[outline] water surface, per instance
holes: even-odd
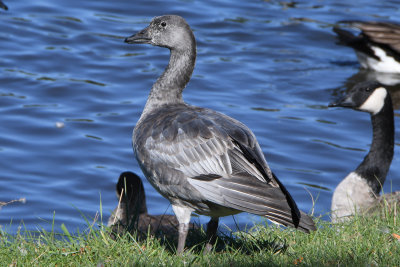
[[[124,44],[124,38],[147,26],[152,17],[168,13],[184,16],[194,31],[197,41],[198,58],[192,80],[184,93],[185,100],[192,104],[218,110],[243,122],[254,131],[272,169],[289,190],[301,209],[327,219],[333,190],[342,178],[359,164],[368,151],[371,140],[371,128],[369,114],[341,109],[327,109],[327,105],[353,84],[372,77],[374,73],[360,71],[354,52],[348,48],[336,45],[332,27],[336,21],[350,19],[399,21],[399,1],[302,1],[298,2],[276,1],[93,1],[61,0],[19,1],[8,1],[9,11],[0,11],[0,170],[0,202],[25,197],[26,204],[14,203],[2,208],[0,212],[0,225],[14,232],[22,222],[27,229],[34,230],[40,228],[51,229],[53,217],[57,230],[63,222],[70,230],[87,228],[83,215],[91,222],[100,210],[101,203],[103,220],[107,219],[117,202],[113,188],[120,173],[129,170],[141,174],[131,149],[131,132],[139,117],[152,84],[168,62],[169,50],[156,47]],[[149,211],[155,214],[172,213],[169,202],[163,198],[145,181]],[[400,189],[399,131],[396,130],[395,157],[384,188],[386,192]],[[248,214],[223,219],[223,223],[232,228],[250,226],[261,218]],[[400,86],[390,86],[396,105],[396,124],[399,125]],[[209,219],[201,217],[193,220],[205,223]]]

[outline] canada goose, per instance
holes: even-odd
[[[289,193],[269,168],[259,145],[252,131],[239,121],[215,111],[186,104],[182,98],[182,92],[189,81],[195,65],[196,55],[196,44],[194,35],[186,21],[178,15],[165,15],[153,19],[148,27],[124,40],[130,44],[147,44],[169,48],[170,52],[169,64],[153,86],[141,116],[134,129],[132,140],[135,156],[145,176],[158,192],[170,201],[179,222],[179,237],[177,254],[183,253],[191,212],[211,216],[207,229],[208,242],[205,251],[210,251],[215,240],[219,217],[235,214],[243,211],[267,217],[272,221],[288,226],[295,227],[305,232],[315,229],[313,220],[307,215],[300,211]]]
[[[108,221],[108,225],[112,229],[113,237],[117,234],[121,235],[127,231],[132,232],[137,231],[142,237],[148,233],[154,236],[157,235],[165,235],[169,237],[173,237],[177,236],[179,223],[174,215],[152,215],[148,214],[145,193],[142,181],[139,176],[131,172],[124,172],[120,174],[116,187],[116,191],[119,202],[117,207],[111,215]],[[190,228],[195,228],[192,224]]]
[[[353,35],[350,31],[345,30],[337,26],[332,29],[338,34],[338,36],[340,43],[352,47],[355,51],[359,61],[362,67],[372,69],[379,72],[400,73],[400,25],[394,23],[376,22],[346,21],[342,22],[348,24],[352,27],[360,29],[361,33],[357,36]]]
[[[373,135],[371,147],[369,152],[359,166],[342,180],[336,188],[333,195],[331,207],[332,215],[332,222],[340,221],[345,219],[357,212],[361,212],[367,210],[376,205],[380,199],[379,195],[386,178],[394,153],[394,125],[392,101],[389,92],[380,84],[376,82],[364,82],[354,86],[346,95],[346,96],[337,102],[329,105],[332,107],[344,107],[371,113],[371,119],[373,131]],[[387,195],[386,197],[390,198],[395,197],[395,195]]]
[[[8,8],[1,0],[0,3],[0,8],[5,9],[3,10],[8,10]]]

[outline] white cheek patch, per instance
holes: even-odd
[[[376,59],[366,54],[356,50],[356,54],[360,63],[360,64],[363,68],[372,69],[378,72],[383,73],[400,73],[400,62],[396,61],[393,57],[387,55],[385,51],[378,47],[374,46],[370,46],[374,53],[379,59]]]
[[[374,115],[380,112],[384,105],[385,99],[387,95],[387,92],[385,88],[381,87],[380,87],[376,89],[360,107],[359,109],[363,111],[366,111],[371,113]]]

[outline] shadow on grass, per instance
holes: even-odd
[[[253,235],[250,233],[242,231],[224,233],[219,231],[218,234],[217,241],[213,248],[213,251],[218,253],[225,252],[233,252],[248,255],[258,252],[267,251],[274,254],[284,253],[288,247],[288,245],[286,241],[272,234],[268,236]],[[175,254],[178,240],[178,232],[171,234],[166,234],[158,231],[155,235],[150,235],[150,231],[147,233],[140,232],[132,230],[128,231],[119,229],[117,235],[114,228],[108,228],[107,230],[111,238],[117,241],[121,238],[124,239],[128,238],[131,242],[148,243],[148,238],[156,238],[162,247],[163,245],[169,253]],[[200,254],[204,252],[204,247],[207,242],[206,232],[204,228],[195,223],[194,226],[189,231],[186,241],[186,251],[197,254]]]

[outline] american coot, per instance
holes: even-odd
[[[400,73],[400,25],[395,23],[379,22],[344,21],[342,23],[348,24],[352,27],[358,28],[362,32],[357,36],[353,35],[350,31],[342,29],[338,25],[333,29],[338,35],[340,43],[352,47],[355,51],[362,67],[371,69],[379,72]]]
[[[157,191],[170,201],[179,222],[179,238],[177,253],[183,253],[191,212],[211,216],[207,229],[208,244],[205,251],[209,251],[214,243],[219,217],[235,214],[243,211],[263,216],[277,223],[297,228],[305,232],[315,229],[313,220],[306,214],[298,210],[296,204],[289,193],[269,168],[254,134],[242,123],[230,117],[212,110],[188,105],[182,100],[182,92],[189,81],[194,68],[196,56],[196,44],[194,36],[188,24],[182,17],[174,15],[165,15],[153,19],[148,27],[124,40],[131,44],[150,44],[170,49],[170,58],[168,66],[153,86],[141,116],[133,132],[133,146],[136,158],[144,174]]]
[[[154,236],[166,236],[170,238],[175,238],[178,234],[178,229],[179,223],[175,216],[169,215],[152,215],[148,214],[145,193],[142,181],[137,175],[131,172],[124,172],[121,173],[116,186],[116,191],[119,202],[117,207],[111,215],[108,221],[108,225],[111,229],[113,238],[117,235],[121,235],[128,231],[134,233],[136,230],[140,237],[146,236],[148,233]],[[189,226],[194,229],[194,224]]]
[[[399,193],[389,194],[379,197],[380,192],[383,185],[393,157],[394,151],[394,125],[392,101],[389,92],[380,84],[376,82],[366,82],[355,85],[340,101],[329,105],[336,107],[344,107],[367,112],[371,114],[373,133],[372,144],[369,152],[359,166],[345,178],[340,183],[336,188],[333,195],[331,208],[332,214],[332,221],[342,221],[357,212],[363,212],[379,206],[379,202],[386,201],[393,203],[399,198]]]
[[[1,0],[0,3],[0,8],[5,9],[3,10],[8,10],[8,8]]]

